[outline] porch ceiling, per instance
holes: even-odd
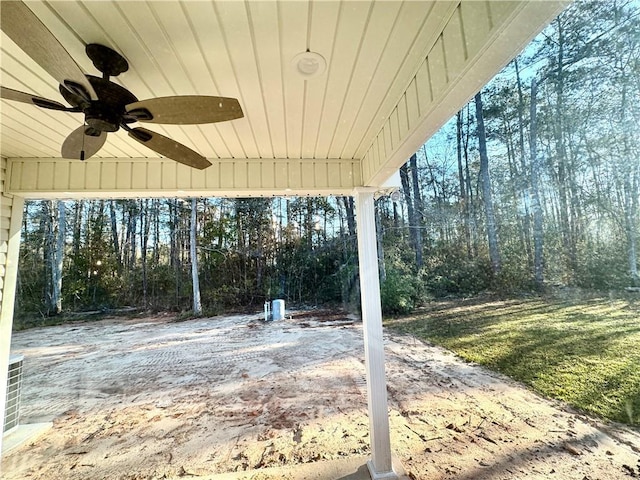
[[[102,43],[124,54],[131,69],[113,80],[143,99],[171,95],[218,95],[238,98],[246,117],[228,122],[195,126],[153,126],[149,128],[187,145],[207,157],[214,164],[202,173],[164,160],[120,131],[112,134],[96,156],[84,162],[58,159],[63,140],[82,122],[82,115],[41,109],[22,103],[2,100],[0,155],[7,159],[8,171],[3,191],[24,196],[142,195],[184,192],[233,195],[347,192],[358,186],[381,186],[415,149],[431,135],[558,13],[564,2],[550,1],[501,2],[468,0],[459,1],[224,1],[29,1],[28,6],[59,40],[86,73],[99,75],[83,50],[87,43]],[[56,81],[2,33],[0,56],[3,86],[63,102]],[[292,66],[293,57],[308,50],[321,54],[327,61],[325,74],[305,80]],[[141,175],[158,179],[141,181]]]

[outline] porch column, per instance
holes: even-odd
[[[20,234],[24,202],[23,197],[7,196],[0,192],[0,451],[1,453],[4,424],[4,416],[6,400],[9,360],[13,319],[20,241]]]
[[[359,266],[365,354],[365,363],[367,379],[368,408],[370,427],[371,459],[367,464],[372,480],[396,480],[399,476],[393,471],[392,462],[386,384],[382,321],[374,207],[374,189],[355,189],[354,195],[357,215],[357,227]]]

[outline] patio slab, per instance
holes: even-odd
[[[41,423],[19,425],[3,435],[2,449],[2,455],[6,455],[30,441],[34,441],[36,440],[53,426],[53,422],[45,422]]]

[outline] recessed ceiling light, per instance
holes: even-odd
[[[304,78],[313,78],[322,75],[326,69],[326,61],[323,56],[315,52],[306,51],[299,54],[294,57],[291,63],[295,71]]]

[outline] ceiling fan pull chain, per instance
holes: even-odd
[[[80,153],[80,160],[83,161],[85,160],[85,151],[84,147],[85,141],[85,137],[86,133],[85,132],[82,136],[82,145]],[[86,123],[85,125],[83,121],[83,125],[86,129]]]

